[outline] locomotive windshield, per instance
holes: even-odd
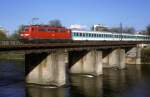
[[[22,32],[26,32],[29,31],[29,27],[27,26],[23,26],[22,28]]]

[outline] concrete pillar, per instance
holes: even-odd
[[[120,69],[124,69],[126,67],[125,64],[125,50],[123,49],[118,48],[120,49],[116,49],[111,52],[109,53],[111,54],[109,54],[103,58],[103,67],[105,68],[116,67]]]
[[[136,61],[135,59],[136,64],[141,64],[141,48],[137,46],[136,49]]]
[[[86,74],[97,75],[95,76],[102,74],[102,52],[100,51],[91,51],[89,52],[75,63],[71,68],[70,72],[73,73]]]
[[[43,58],[40,63],[40,60],[39,62],[35,68],[30,71],[26,77],[26,82],[29,83],[44,85],[51,85],[60,86],[65,84],[66,80],[65,69],[66,69],[65,65],[66,65],[65,61],[67,56],[66,56],[65,52],[61,51],[56,51],[58,52],[53,52],[49,54],[44,58]],[[26,59],[29,59],[25,61],[28,61],[30,58],[31,62],[33,58],[34,60],[34,58],[31,53],[31,55],[32,57]],[[42,55],[42,54],[40,55],[39,53],[38,57],[41,57]],[[31,63],[30,65],[32,65]]]
[[[126,53],[126,63],[129,64],[141,64],[141,50],[142,48],[138,46],[136,47],[134,47]]]

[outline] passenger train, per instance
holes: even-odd
[[[20,34],[21,39],[24,40],[28,41],[37,40],[44,40],[55,41],[55,42],[59,40],[61,42],[68,40],[66,41],[150,41],[150,36],[146,35],[134,34],[118,33],[112,32],[94,31],[86,31],[74,30],[68,29],[64,27],[54,27],[46,25],[30,25],[28,26],[24,26],[21,31]]]

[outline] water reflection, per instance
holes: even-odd
[[[21,64],[24,62],[20,61],[12,61],[8,60],[6,61],[4,60],[0,60],[0,97],[25,97],[24,77],[24,64]]]
[[[71,76],[71,86],[64,87],[60,88],[50,88],[48,87],[44,88],[32,86],[28,86],[27,93],[28,91],[28,97],[102,97],[102,77],[95,77],[91,78],[80,76]]]
[[[71,76],[72,84],[73,86],[77,86],[78,88],[78,90],[81,90],[79,91],[85,95],[85,97],[102,97],[102,91],[103,93],[102,87],[103,83],[102,85],[102,76],[96,77],[94,77],[90,78],[92,77],[82,76]]]
[[[12,61],[8,61],[1,60],[0,63],[0,97],[150,97],[150,91],[149,93],[150,87],[150,65],[127,65],[127,69],[123,70],[111,69],[104,69],[104,74],[101,76],[97,77],[87,76],[89,77],[74,75],[70,75],[70,84],[67,86],[59,88],[40,87],[38,86],[28,86],[26,87],[26,91],[25,93],[24,74],[24,62]]]
[[[141,69],[141,65],[129,65],[128,64],[127,69],[123,70],[111,69],[104,69],[104,75],[102,76],[96,77],[86,76],[72,75],[70,76],[71,82],[70,86],[66,87],[52,89],[48,88],[32,87],[28,87],[28,96],[26,97],[149,97],[150,95],[149,91],[150,89],[150,85],[149,80],[150,82],[150,77],[148,76],[150,68],[149,68],[150,66],[148,64],[145,68],[142,64],[142,68]]]
[[[28,87],[28,91],[27,89],[28,95],[30,97],[66,97],[65,94],[65,88],[51,88],[53,89],[49,88],[43,88],[35,86],[31,87],[33,86]]]

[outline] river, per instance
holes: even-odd
[[[104,69],[104,74],[98,77],[78,75],[71,75],[70,77],[70,81],[68,81],[67,85],[63,87],[59,88],[46,87],[34,86],[26,86],[24,82],[25,76],[24,72],[25,73],[24,63],[25,62],[21,61],[0,60],[0,97],[150,97],[150,65],[127,65],[127,69],[123,70],[109,69]]]

